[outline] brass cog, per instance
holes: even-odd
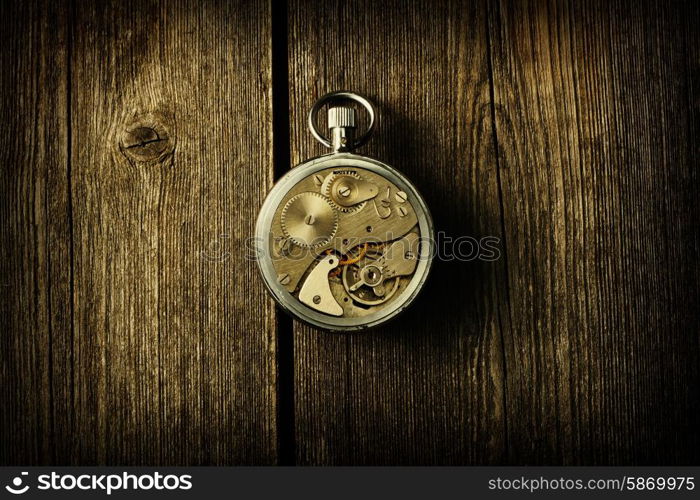
[[[335,209],[345,213],[353,212],[362,209],[366,203],[365,201],[351,205],[352,198],[358,190],[355,180],[362,180],[358,174],[349,171],[338,174],[332,173],[326,176],[321,186],[321,192],[331,203]],[[339,191],[343,188],[347,188],[349,195],[343,199]]]
[[[300,246],[308,248],[313,248],[327,244],[335,234],[338,226],[338,215],[328,199],[316,192],[305,192],[297,195],[288,200],[281,213],[281,224],[283,232],[291,241]]]

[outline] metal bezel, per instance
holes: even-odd
[[[431,215],[420,193],[404,175],[395,169],[377,160],[351,153],[334,153],[311,159],[293,168],[276,183],[264,201],[257,220],[255,231],[256,261],[266,287],[281,307],[294,316],[311,325],[334,331],[357,331],[377,326],[395,317],[409,306],[415,299],[428,277],[435,251],[434,231]],[[385,177],[410,195],[418,221],[420,231],[421,245],[419,260],[413,277],[394,305],[388,310],[381,310],[366,316],[349,318],[328,316],[305,306],[277,281],[277,275],[270,254],[270,230],[276,210],[286,194],[301,180],[314,173],[328,168],[352,166],[369,170]]]

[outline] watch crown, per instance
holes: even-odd
[[[355,128],[355,109],[348,107],[337,107],[328,108],[328,129],[341,128]]]

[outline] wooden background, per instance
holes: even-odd
[[[0,464],[698,464],[700,460],[700,149],[700,8],[698,2],[568,1],[353,1],[225,2],[185,0],[78,3],[77,1],[1,2],[0,273]],[[380,108],[381,124],[364,152],[399,167],[423,190],[439,230],[450,236],[498,236],[501,257],[493,262],[438,262],[427,288],[410,313],[371,334],[327,334],[279,315],[244,250],[266,191],[289,166],[324,152],[305,129],[305,114],[316,97],[336,89],[350,89],[369,96]]]

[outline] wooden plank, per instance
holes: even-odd
[[[266,2],[129,2],[113,1],[76,8],[72,65],[72,154],[75,254],[75,399],[77,446],[74,459],[80,463],[177,464],[267,464],[276,462],[275,311],[258,278],[254,263],[244,259],[246,237],[251,236],[256,213],[271,185],[270,12]]]
[[[498,463],[505,459],[501,322],[508,320],[499,314],[506,290],[498,285],[505,275],[500,262],[452,262],[438,262],[428,286],[411,311],[390,325],[368,333],[350,335],[330,334],[297,324],[294,328],[295,429],[297,464],[399,464]],[[323,151],[306,130],[305,117],[313,101],[329,90],[349,89],[367,96],[379,105],[380,125],[369,145],[359,151],[398,167],[414,181],[426,197],[438,229],[452,236],[500,236],[500,216],[489,90],[485,5],[456,2],[345,1],[311,2],[293,0],[288,6],[291,155],[294,164]]]
[[[2,408],[0,424],[0,464],[30,464],[47,463],[63,457],[71,442],[70,317],[70,233],[67,146],[67,72],[65,19],[63,2],[3,2],[0,7],[1,37],[2,96],[0,103],[0,253],[0,325],[1,336],[0,404]]]
[[[698,215],[697,133],[698,107],[698,3],[659,4],[618,1],[572,5],[568,2],[500,2],[490,7],[489,30],[491,36],[497,136],[502,187],[512,330],[505,335],[507,424],[510,462],[528,464],[651,464],[696,463],[700,454],[697,386],[700,382],[698,338]]]

